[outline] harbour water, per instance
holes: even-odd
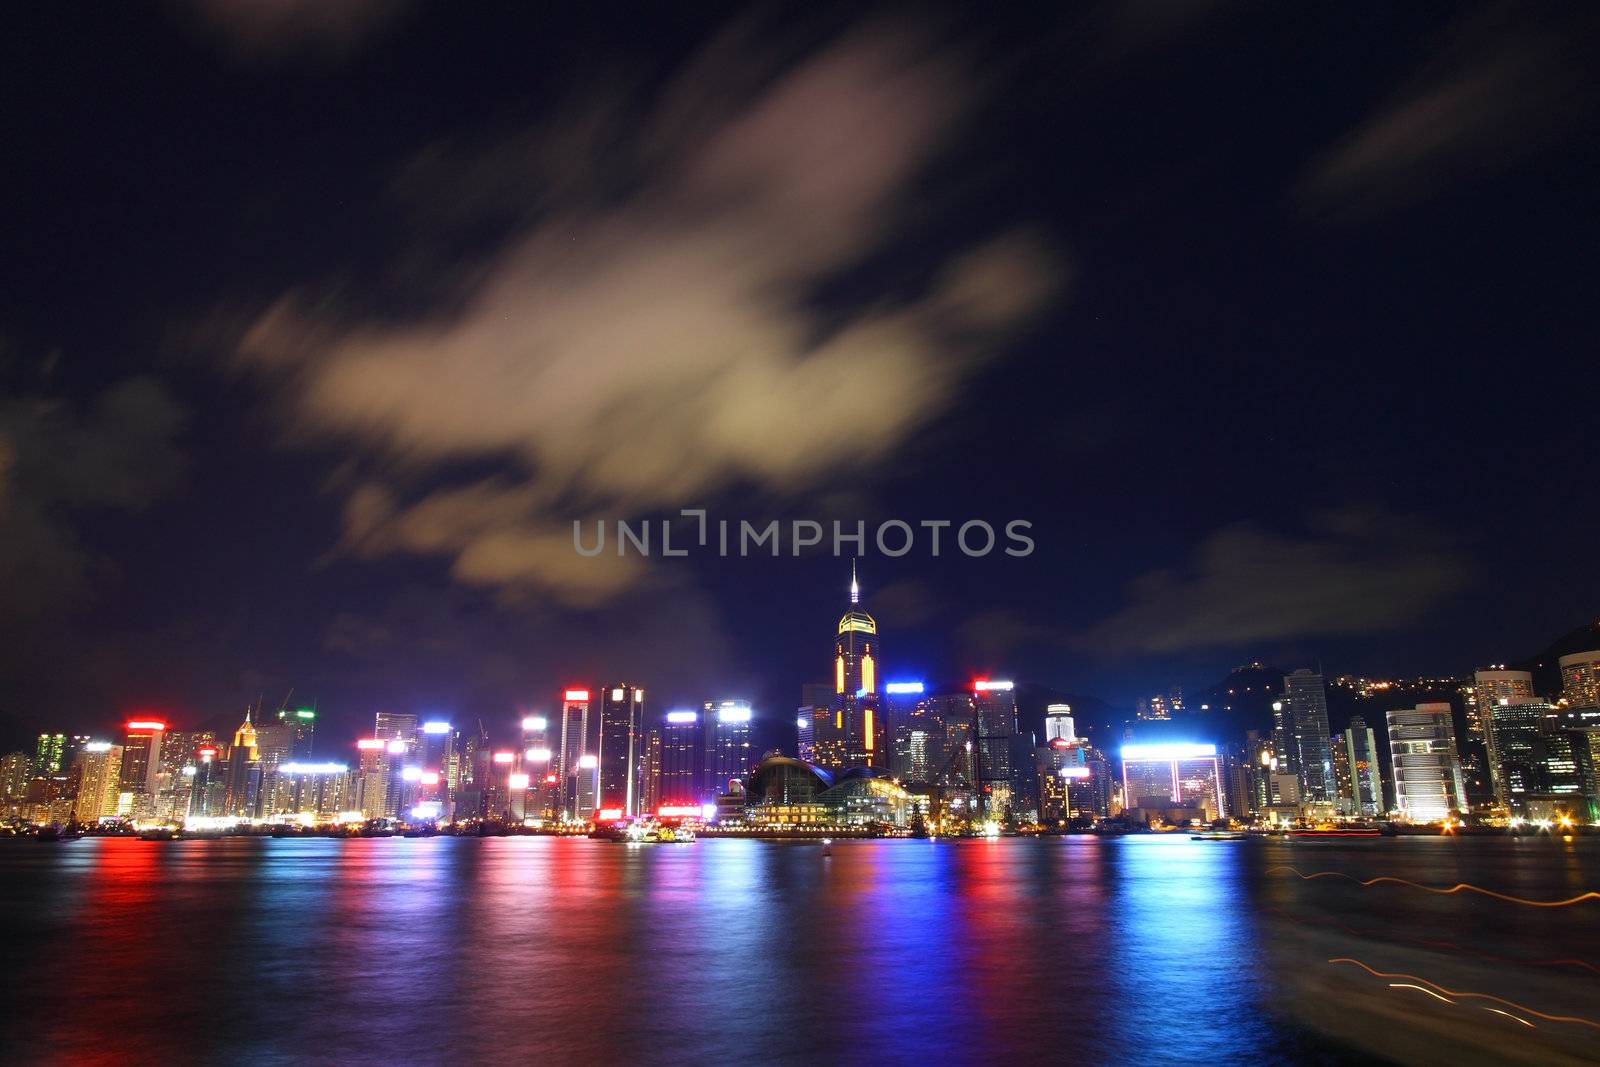
[[[1600,900],[1540,908],[1600,887],[1600,839],[1435,838],[1302,841],[1194,841],[1182,835],[1116,838],[838,841],[826,857],[816,844],[704,838],[689,845],[637,845],[549,837],[12,841],[0,842],[4,1062],[471,1063],[940,1063],[1585,1062],[1600,1042]],[[1383,875],[1438,889],[1469,882],[1514,899],[1362,881]]]

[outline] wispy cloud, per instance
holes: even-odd
[[[1591,60],[1588,52],[1595,16],[1578,7],[1547,9],[1538,20],[1529,20],[1524,5],[1479,9],[1461,17],[1434,56],[1354,130],[1315,161],[1301,182],[1300,197],[1309,210],[1321,213],[1373,212],[1420,198],[1436,187],[1473,175],[1502,170],[1552,138],[1578,127],[1587,96],[1581,92]]]
[[[1198,649],[1249,648],[1271,642],[1393,629],[1412,622],[1462,585],[1467,575],[1467,563],[1447,537],[1421,521],[1368,508],[1318,515],[1303,534],[1285,534],[1246,522],[1226,527],[1206,538],[1186,567],[1149,572],[1132,583],[1125,606],[1075,638],[1082,649],[1109,653],[1170,653]]]
[[[455,227],[464,203],[490,218],[515,219],[518,202],[527,204],[522,234],[485,262],[471,262],[455,297],[431,313],[408,317],[324,313],[307,293],[286,295],[254,324],[240,348],[246,362],[284,385],[297,432],[356,446],[368,475],[349,503],[350,544],[365,552],[428,552],[452,557],[457,577],[478,585],[529,585],[578,602],[606,597],[631,583],[637,571],[573,555],[569,520],[596,514],[620,517],[702,503],[707,494],[742,485],[783,496],[808,490],[829,472],[880,460],[951,401],[960,385],[1062,282],[1060,262],[1037,238],[1020,230],[926,256],[925,269],[844,301],[820,299],[821,287],[905,238],[906,206],[969,103],[974,84],[957,55],[877,29],[857,32],[799,61],[753,69],[730,48],[715,46],[645,110],[608,103],[569,121],[467,153],[436,145],[396,181],[408,203]],[[403,487],[415,474],[483,460],[503,465],[499,476],[409,496]],[[600,192],[585,178],[612,169]]]
[[[194,3],[175,5],[172,10],[193,21],[242,56],[258,58],[312,52],[334,57],[349,53],[411,9],[411,0],[198,0]]]

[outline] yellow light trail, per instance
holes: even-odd
[[[1389,983],[1389,988],[1401,988],[1417,990],[1445,1003],[1454,1005],[1456,1002],[1440,995],[1423,986],[1409,983]]]
[[[1289,871],[1304,881],[1330,877],[1341,878],[1354,882],[1365,888],[1384,883],[1403,885],[1437,895],[1449,895],[1464,891],[1471,892],[1517,904],[1535,907],[1565,907],[1591,900],[1600,900],[1600,892],[1590,891],[1564,900],[1542,901],[1513,896],[1467,883],[1459,883],[1449,888],[1439,888],[1391,876],[1381,876],[1365,880],[1338,871],[1326,871],[1304,874],[1294,867],[1286,865],[1274,865],[1266,869],[1266,873],[1277,871]]]
[[[1536,1025],[1527,1020],[1497,1008],[1488,1007],[1484,1007],[1484,1010],[1505,1016],[1531,1028]]]
[[[1406,979],[1452,997],[1490,1000],[1533,1016],[1553,1022],[1567,1022],[1600,1030],[1600,1022],[1578,1017],[1553,1015],[1541,1012],[1510,1000],[1486,993],[1453,990],[1433,981],[1411,974],[1400,972],[1381,972],[1358,960],[1346,957],[1337,957],[1328,959],[1329,964],[1352,964],[1377,977],[1387,979]]]

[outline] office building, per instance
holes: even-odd
[[[1123,795],[1125,807],[1146,812],[1166,813],[1174,810],[1191,811],[1204,822],[1228,816],[1220,757],[1214,744],[1204,743],[1125,744],[1121,750]]]
[[[1284,700],[1291,742],[1295,748],[1304,801],[1309,804],[1334,803],[1338,795],[1333,769],[1325,686],[1322,675],[1302,668],[1286,676]]]
[[[383,818],[389,810],[385,804],[389,774],[389,755],[387,750],[388,742],[377,738],[365,738],[357,741],[358,763],[351,809],[361,811],[364,817],[370,819]]]
[[[628,683],[616,683],[602,690],[599,750],[599,808],[609,810],[618,810],[629,816],[640,814],[640,794],[638,780],[643,736],[644,690]]]
[[[277,711],[278,722],[285,727],[287,737],[287,758],[295,760],[307,760],[312,757],[316,719],[316,712],[313,708],[284,709]]]
[[[37,776],[49,777],[61,774],[66,766],[65,757],[66,735],[61,733],[50,734],[46,733],[38,735],[33,763]]]
[[[704,704],[701,715],[705,737],[705,794],[714,797],[729,793],[732,783],[742,781],[750,772],[755,763],[751,736],[753,711],[748,700],[723,700]]]
[[[701,713],[691,708],[668,711],[660,728],[661,744],[661,769],[659,777],[659,802],[657,807],[684,807],[700,804],[705,793],[702,774],[703,756]]]
[[[77,823],[92,824],[102,817],[115,815],[121,786],[120,778],[122,748],[107,742],[88,742],[80,748],[74,759],[74,768],[78,778],[73,819]]]
[[[589,710],[591,694],[588,689],[570,688],[563,691],[559,741],[555,751],[554,771],[561,787],[560,809],[564,817],[574,820],[586,818],[590,812],[582,811],[585,793],[593,804],[594,786],[584,787],[585,771],[595,769],[584,767],[585,758],[594,759],[589,750]]]
[[[1347,729],[1339,738],[1339,747],[1343,754],[1343,763],[1348,769],[1352,807],[1348,814],[1364,816],[1377,816],[1386,811],[1382,776],[1375,734],[1361,716],[1353,716]]]
[[[640,766],[640,798],[639,809],[641,813],[653,813],[660,807],[661,801],[660,783],[662,770],[662,729],[652,728],[645,733]]]
[[[1051,704],[1046,707],[1045,724],[1045,743],[1050,743],[1057,739],[1064,739],[1070,742],[1077,740],[1075,729],[1075,723],[1070,705],[1064,704]]]
[[[1562,680],[1561,698],[1569,707],[1600,707],[1600,650],[1592,650],[1561,656],[1558,662]]]
[[[377,712],[375,718],[375,725],[373,737],[380,740],[389,741],[397,740],[409,743],[415,738],[418,717],[414,714],[387,712]]]
[[[1017,735],[1017,714],[1013,682],[983,679],[973,683],[972,703],[975,729],[974,744],[974,760],[979,809],[983,817],[993,819],[1001,818],[1023,799],[1018,793],[1019,787],[1012,751]]]
[[[1474,671],[1473,681],[1463,692],[1468,747],[1472,766],[1468,765],[1469,753],[1463,753],[1463,772],[1468,785],[1469,800],[1483,804],[1481,779],[1487,777],[1489,799],[1501,805],[1507,804],[1509,798],[1505,784],[1498,778],[1501,759],[1493,727],[1494,709],[1503,703],[1526,703],[1536,700],[1531,672],[1496,668]],[[1476,766],[1479,758],[1483,766]]]
[[[1396,806],[1402,818],[1412,822],[1432,822],[1444,820],[1453,812],[1466,809],[1465,788],[1456,747],[1451,707],[1448,703],[1421,703],[1412,708],[1391,710],[1386,714],[1395,783]]]
[[[123,791],[152,796],[158,791],[162,740],[168,725],[164,721],[151,718],[132,719],[127,723],[120,773],[120,781]]]

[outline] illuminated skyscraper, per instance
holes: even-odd
[[[527,816],[546,820],[559,818],[561,797],[560,779],[556,772],[555,748],[550,739],[549,721],[545,715],[525,715],[521,721],[521,767],[530,777],[530,786],[525,801]]]
[[[643,736],[644,692],[642,688],[624,683],[616,683],[602,691],[599,751],[599,808],[619,810],[629,816],[640,813],[638,779]]]
[[[887,766],[892,755],[882,720],[878,672],[881,656],[876,621],[859,608],[860,592],[853,563],[850,596],[851,608],[840,618],[834,643],[834,724],[814,721],[813,733],[819,755],[834,759],[834,741],[841,750],[837,766]]]
[[[47,777],[61,774],[66,764],[64,762],[65,755],[66,735],[61,733],[52,734],[47,733],[38,735],[33,763],[37,775]]]
[[[973,698],[975,737],[975,766],[981,813],[987,818],[998,818],[1022,803],[1014,759],[1013,748],[1017,734],[1017,713],[1013,682],[982,679],[973,683]]]
[[[312,756],[316,716],[315,710],[311,708],[290,709],[284,708],[277,712],[278,721],[285,729],[287,737],[287,758],[297,760],[306,760]]]
[[[560,725],[560,735],[554,770],[562,789],[561,808],[563,814],[572,819],[586,818],[589,812],[582,810],[586,793],[592,812],[594,785],[585,786],[585,777],[591,777],[597,766],[584,767],[585,757],[594,758],[588,747],[590,690],[570,688],[564,691]]]
[[[260,803],[261,773],[255,726],[252,721],[252,710],[247,709],[244,721],[235,732],[228,756],[225,815],[252,818],[257,815]]]
[[[102,817],[116,814],[119,790],[122,748],[107,742],[89,742],[81,747],[75,757],[78,782],[73,819],[79,823],[92,824]]]
[[[639,809],[641,813],[651,813],[656,811],[661,804],[660,793],[660,782],[662,770],[662,733],[660,729],[653,728],[646,731],[641,758],[640,785],[640,800]]]
[[[127,723],[120,774],[120,781],[123,791],[153,795],[158,790],[162,741],[167,725],[164,721],[151,718],[136,718]]]
[[[1562,698],[1570,707],[1600,707],[1600,650],[1592,650],[1561,656],[1558,661],[1562,679]]]
[[[413,714],[386,712],[377,712],[375,718],[374,738],[382,740],[398,740],[410,743],[414,739],[417,727],[417,716]]]
[[[1070,742],[1076,740],[1075,724],[1070,705],[1064,704],[1051,704],[1046,707],[1045,726],[1045,742],[1049,743],[1059,738]]]
[[[382,818],[386,812],[385,798],[389,774],[387,742],[376,738],[368,738],[357,741],[359,761],[352,801],[353,810],[359,810],[367,819]]]
[[[1334,803],[1337,799],[1337,789],[1333,769],[1325,687],[1322,675],[1303,668],[1285,677],[1285,700],[1288,723],[1297,756],[1297,769],[1301,779],[1303,800],[1307,803]]]
[[[705,733],[705,788],[708,798],[729,792],[731,781],[744,779],[754,767],[751,736],[752,708],[748,700],[725,700],[718,702],[706,702],[701,712]]]
[[[1450,705],[1446,703],[1422,703],[1411,709],[1394,709],[1386,713],[1395,781],[1396,802],[1403,818],[1413,822],[1441,821],[1454,810],[1464,810],[1466,805],[1465,790],[1456,745]]]
[[[1168,807],[1197,808],[1205,819],[1223,818],[1228,814],[1219,755],[1214,744],[1173,743],[1125,745],[1122,750],[1124,803],[1129,808],[1156,809]]]
[[[659,807],[696,805],[702,803],[704,788],[702,772],[702,732],[699,712],[691,709],[669,711],[661,727],[661,772],[659,778]]]
[[[1491,707],[1490,729],[1495,739],[1497,762],[1495,781],[1504,792],[1503,801],[1514,815],[1525,816],[1529,814],[1527,803],[1529,796],[1545,792],[1541,730],[1546,714],[1555,711],[1554,706],[1531,698],[1511,699],[1502,697],[1503,702]]]
[[[1500,778],[1501,759],[1494,730],[1494,709],[1502,703],[1524,703],[1536,700],[1531,672],[1497,668],[1475,671],[1472,685],[1465,687],[1464,697],[1468,752],[1463,753],[1464,775],[1469,758],[1481,755],[1483,767],[1472,766],[1472,771],[1488,778],[1490,795],[1495,802],[1502,805],[1508,802],[1507,788]],[[1473,791],[1473,781],[1467,781],[1469,793]]]
[[[1353,716],[1347,729],[1339,739],[1345,762],[1349,769],[1352,809],[1351,814],[1373,816],[1381,814],[1386,810],[1381,771],[1374,733],[1360,716]]]

